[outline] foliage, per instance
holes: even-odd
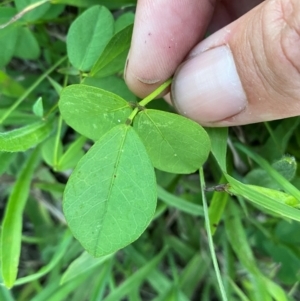
[[[3,2],[0,7],[0,129],[0,153],[1,273],[0,300],[76,300],[267,300],[300,300],[298,290],[300,263],[299,233],[300,177],[298,167],[300,138],[298,128],[300,121],[298,117],[285,120],[230,129],[204,129],[193,121],[176,114],[170,106],[155,98],[171,84],[170,79],[145,99],[139,100],[129,91],[121,77],[130,45],[133,26],[135,0],[100,1],[88,0],[16,0]]]

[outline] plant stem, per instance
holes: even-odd
[[[50,2],[50,0],[43,0],[38,2],[37,2],[30,5],[26,7],[20,12],[12,17],[9,21],[4,24],[2,24],[0,25],[0,29],[2,29],[15,22],[21,18],[27,13],[40,6],[48,2]]]
[[[65,61],[67,57],[65,56],[58,61],[50,68],[35,81],[22,95],[18,98],[14,104],[10,106],[0,119],[0,124],[2,124],[7,118],[22,102],[44,79],[60,65]]]
[[[156,97],[160,94],[171,84],[172,80],[172,78],[170,78],[160,86],[154,91],[142,100],[139,103],[140,106],[145,106],[150,102]]]
[[[139,111],[138,107],[137,109],[136,107],[129,116],[126,121],[126,124],[129,125],[131,124],[134,118]]]
[[[228,301],[224,287],[222,280],[220,271],[215,252],[213,242],[210,224],[208,209],[207,203],[205,195],[205,183],[203,169],[201,168],[199,169],[200,181],[200,185],[202,194],[203,206],[205,221],[206,231],[207,231],[209,247],[212,259],[213,264],[215,271],[218,283],[220,289],[221,295],[223,301]]]
[[[160,86],[154,91],[139,102],[139,106],[141,107],[145,106],[154,99],[160,94],[171,84],[172,80],[172,78],[170,78]],[[132,121],[140,109],[138,107],[136,108],[135,108],[129,116],[127,120],[127,123],[131,125]]]

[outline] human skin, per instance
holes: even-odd
[[[145,97],[170,77],[174,76],[171,89],[172,101],[178,112],[206,126],[232,126],[272,120],[300,115],[300,0],[220,0],[138,0],[135,23],[131,47],[125,71],[125,79],[130,89],[140,97]],[[205,32],[213,33],[204,40]]]

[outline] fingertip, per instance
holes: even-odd
[[[127,67],[125,71],[125,79],[127,84],[132,91],[140,97],[144,97],[173,75],[177,67],[184,59],[190,50],[203,36],[213,11],[213,8],[210,0],[166,0],[162,1],[154,0],[140,0],[137,7],[135,22],[130,53],[128,57]]]

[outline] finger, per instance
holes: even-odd
[[[300,2],[296,0],[270,0],[264,2],[236,21],[217,32],[196,46],[190,54],[189,58],[179,69],[173,81],[172,88],[172,95],[173,101],[178,111],[204,125],[211,126],[227,126],[245,124],[300,115]]]
[[[142,97],[148,94],[174,74],[175,70],[195,44],[199,42],[204,35],[214,9],[213,4],[214,0],[139,0],[136,13],[134,29],[131,47],[125,72],[125,79],[131,90],[139,96]]]

